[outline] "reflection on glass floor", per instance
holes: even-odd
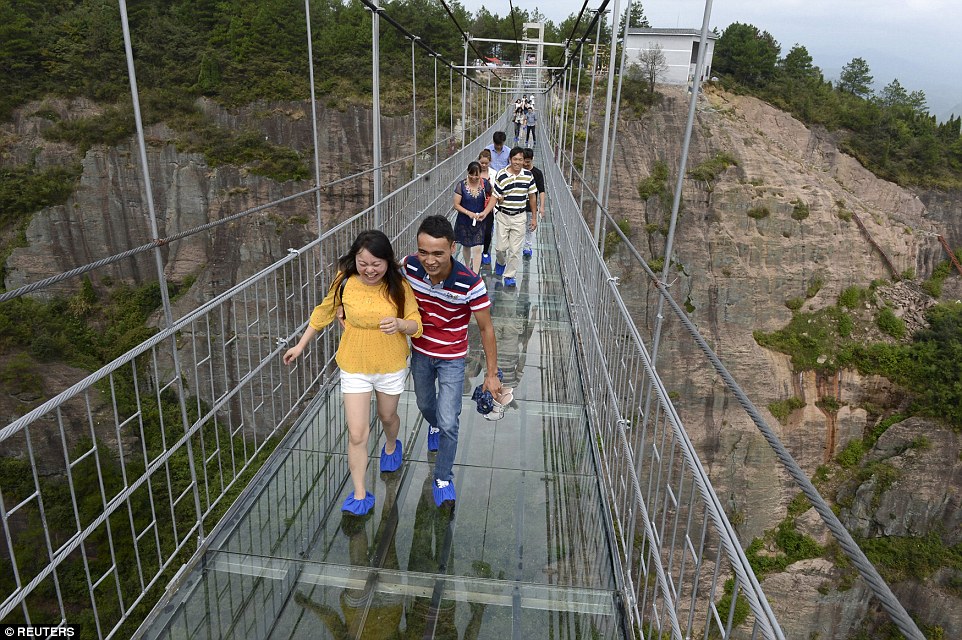
[[[379,433],[372,428],[367,486],[376,496],[375,511],[361,519],[338,510],[349,490],[343,409],[338,389],[315,403],[316,411],[303,419],[244,512],[214,541],[201,569],[194,571],[149,636],[182,639],[392,638],[623,638],[588,429],[572,331],[564,298],[556,252],[539,246],[531,260],[524,260],[517,288],[505,289],[486,273],[505,383],[517,389],[503,420],[491,423],[476,412],[469,393],[481,382],[483,357],[474,351],[468,359],[455,478],[458,495],[457,507],[435,507],[430,490],[434,455],[426,450],[427,429],[408,386],[399,403],[405,463],[397,473],[378,472]],[[481,344],[473,325],[471,345]]]

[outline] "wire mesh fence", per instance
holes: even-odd
[[[0,557],[0,619],[7,623],[77,623],[89,637],[129,636],[125,622],[137,623],[180,566],[201,555],[210,532],[312,396],[333,383],[336,329],[326,329],[292,368],[283,366],[280,355],[301,334],[312,309],[326,292],[336,272],[336,263],[360,231],[378,227],[392,238],[400,254],[413,250],[419,217],[435,213],[446,214],[451,208],[451,188],[490,137],[493,127],[476,140],[368,208],[328,230],[321,237],[219,295],[111,363],[0,430],[0,472],[0,522],[4,531]]]
[[[552,202],[552,214],[562,261],[568,268],[562,270],[579,348],[581,372],[611,516],[626,611],[633,626],[647,637],[706,638],[747,637],[782,638],[782,632],[750,567],[732,527],[665,388],[652,365],[647,349],[619,292],[617,279],[608,271],[557,163],[543,164]]]

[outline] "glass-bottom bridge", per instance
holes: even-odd
[[[458,498],[455,508],[435,506],[430,492],[434,454],[427,451],[427,427],[416,406],[410,380],[400,402],[405,463],[397,473],[378,473],[378,456],[384,436],[372,428],[367,485],[376,495],[376,509],[365,518],[343,514],[339,508],[350,487],[346,455],[346,431],[340,392],[336,387],[315,399],[261,473],[261,481],[148,633],[156,638],[287,638],[623,638],[623,626],[613,571],[595,455],[592,448],[572,330],[561,282],[559,258],[548,222],[543,225],[533,258],[524,260],[517,288],[504,289],[485,267],[504,383],[515,388],[515,400],[500,421],[488,421],[477,412],[469,394],[483,377],[478,327],[472,323],[455,476]]]

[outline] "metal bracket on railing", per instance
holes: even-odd
[[[290,340],[287,338],[277,338],[276,341],[276,346],[280,347],[288,345]]]
[[[616,276],[612,276],[607,279],[608,282],[614,283],[615,287],[620,286],[620,278]]]
[[[631,428],[631,421],[626,418],[622,418],[617,421],[618,426],[622,427],[625,431],[629,431]]]
[[[300,255],[301,252],[300,249],[294,248],[290,248],[286,251],[289,255],[291,254]]]

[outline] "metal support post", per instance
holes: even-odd
[[[466,94],[467,88],[467,68],[468,48],[470,35],[469,33],[464,42],[464,65],[462,71],[462,123],[461,148],[464,148],[466,143],[467,113],[467,98]]]
[[[320,185],[319,141],[316,104],[315,81],[312,42],[312,33],[310,7],[310,0],[305,0],[305,11],[309,65],[310,96],[311,102],[313,149],[314,154],[315,194],[316,218],[318,238],[322,235],[321,192]]]
[[[603,200],[604,196],[602,192],[606,183],[606,160],[608,152],[612,102],[614,85],[614,76],[617,48],[617,35],[620,17],[620,0],[614,0],[614,5],[612,13],[612,25],[608,75],[608,83],[606,97],[605,117],[603,129],[602,149],[599,161],[599,175],[597,196],[599,200]],[[596,246],[599,244],[601,231],[602,207],[601,202],[597,200],[593,236]]]
[[[620,102],[624,76],[627,48],[623,43],[619,72],[618,87],[615,100],[615,111],[611,137],[611,147],[607,164],[607,181],[603,190],[600,195],[605,209],[609,210],[609,195],[615,155],[615,145],[620,115]],[[632,0],[628,0],[628,7],[624,26],[622,42],[626,44],[630,20],[630,11]],[[604,242],[607,235],[603,232],[601,236],[602,244],[602,255],[604,255]],[[604,221],[603,228],[607,226],[607,216]]]
[[[587,157],[588,153],[590,133],[590,129],[592,122],[593,101],[595,90],[595,78],[597,70],[597,64],[601,29],[603,17],[597,21],[597,30],[590,82],[591,87],[589,98],[589,104],[585,126],[586,134],[585,145],[583,155],[582,173],[580,200],[580,210],[583,212],[585,185],[587,179],[588,171]]]
[[[152,240],[156,241],[160,239],[146,149],[146,143],[139,99],[139,92],[134,64],[126,0],[119,0],[126,60],[130,84],[140,160],[144,183],[144,191],[150,222]],[[201,543],[205,537],[198,479],[193,448],[193,440],[188,436],[186,443],[198,532],[198,538]],[[188,417],[182,371],[176,340],[173,336],[170,341],[172,358],[177,382],[177,393],[183,428],[185,432],[189,431],[191,423]],[[166,327],[170,328],[174,324],[160,244],[153,248]]]
[[[414,36],[411,40],[412,79],[412,106],[413,140],[414,144],[413,149],[414,152],[413,159],[412,178],[418,176],[417,167],[418,147],[417,124],[417,109],[416,86],[415,51],[416,41],[420,40],[419,36]]]
[[[449,92],[450,104],[449,108],[450,118],[450,126],[451,148],[454,144],[454,119],[453,82],[453,62],[449,67],[449,84],[450,82]]]
[[[375,1],[372,11],[372,61],[373,119],[372,125],[373,133],[373,149],[372,158],[374,171],[373,172],[374,224],[375,228],[380,228],[380,201],[382,197],[382,168],[381,145],[381,119],[379,78],[380,74],[379,67],[379,14],[381,10]]]
[[[485,125],[482,129],[486,129],[489,124],[491,120],[490,98],[491,96],[491,74],[489,71],[487,81],[487,92],[485,98]]]
[[[568,95],[570,88],[570,76],[568,66],[570,59],[570,52],[566,45],[565,52],[565,60],[563,76],[560,84],[561,90],[560,125],[558,129],[558,136],[553,138],[558,146],[556,156],[558,162],[562,164],[564,159],[563,152],[563,141],[565,138],[567,115],[568,99]]]
[[[697,104],[697,100],[700,88],[700,79],[702,74],[712,5],[712,0],[706,0],[701,31],[699,48],[689,107],[688,115],[680,159],[678,167],[669,227],[665,245],[664,262],[661,277],[662,287],[667,284],[671,263],[671,257],[681,195]],[[657,362],[660,337],[663,325],[663,318],[664,296],[659,296],[655,325],[652,342],[651,358],[653,366],[657,369]]]
[[[579,47],[578,76],[576,84],[576,96],[574,108],[574,118],[571,129],[571,147],[569,168],[568,183],[570,185],[573,179],[574,159],[578,112],[580,99],[580,83],[583,65],[583,55],[584,47]]]

